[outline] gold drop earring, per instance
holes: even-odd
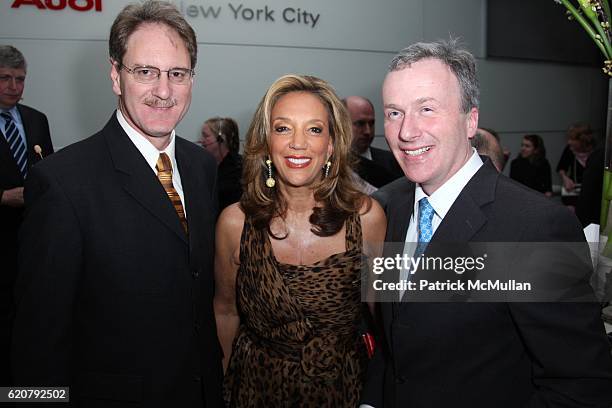
[[[266,186],[270,188],[273,188],[275,185],[275,181],[273,177],[272,179],[272,162],[270,158],[268,158],[265,163],[266,163],[268,170],[268,177],[266,180]]]

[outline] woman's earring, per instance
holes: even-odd
[[[268,177],[266,180],[266,186],[270,188],[273,188],[275,185],[275,181],[272,177],[272,162],[269,157],[265,162],[268,168]]]
[[[330,166],[331,168],[331,160],[330,162],[329,159],[325,165],[325,171],[324,169],[325,178],[327,178],[329,174]]]

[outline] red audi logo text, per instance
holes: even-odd
[[[102,11],[102,0],[15,0],[11,6],[13,8],[18,8],[26,5],[35,6],[39,9],[62,10],[68,7],[74,10],[82,12],[88,11],[93,9],[98,12]]]

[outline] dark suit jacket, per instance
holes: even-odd
[[[612,403],[612,360],[600,317],[600,306],[596,303],[380,303],[385,342],[372,360],[363,394],[363,402],[378,408],[494,407],[498,408],[545,407],[594,407],[609,408]],[[465,187],[437,229],[430,244],[436,242],[520,242],[585,241],[576,219],[564,208],[498,173],[488,160]],[[403,242],[413,209],[415,184],[401,178],[376,193],[386,210],[388,222],[386,242]]]
[[[400,177],[404,176],[403,172],[401,168],[397,162],[392,152],[374,147],[371,146],[370,149],[373,161],[378,164],[385,168],[394,180]]]
[[[10,329],[13,310],[13,299],[12,292],[17,270],[17,233],[22,220],[23,209],[0,205],[0,258],[2,265],[0,276],[0,384],[5,385],[9,384],[8,375],[8,351],[10,340]],[[34,109],[18,103],[17,107],[21,117],[25,133],[29,168],[41,159],[34,151],[34,145],[40,145],[44,157],[54,152],[50,136],[48,121],[44,114]],[[23,186],[24,182],[4,135],[0,133],[0,195],[7,189]]]
[[[16,383],[23,385],[70,385],[71,405],[82,407],[221,407],[221,360],[212,305],[213,281],[214,227],[216,215],[216,162],[199,147],[181,138],[176,137],[176,157],[184,190],[189,236],[183,231],[177,215],[160,182],[113,115],[103,130],[91,137],[68,147],[33,168],[26,183],[26,215],[20,235],[20,273],[16,287],[17,309],[13,347],[13,364]]]

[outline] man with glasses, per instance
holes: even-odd
[[[375,113],[373,105],[369,99],[359,96],[349,96],[343,100],[351,118],[353,135],[352,146],[352,150],[359,159],[359,163],[357,169],[359,176],[366,181],[376,187],[380,187],[404,175],[392,153],[389,151],[370,146],[375,136]]]
[[[30,167],[44,156],[53,153],[47,117],[39,111],[20,103],[24,89],[27,65],[23,54],[13,46],[0,44],[0,218],[1,234],[0,257],[2,264],[0,275],[0,385],[10,385],[9,350],[11,335],[12,318],[14,313],[13,296],[13,287],[17,271],[17,234],[23,215],[23,183]],[[36,153],[40,149],[41,154]]]
[[[118,109],[100,132],[63,150],[33,170],[24,191],[28,212],[22,229],[13,356],[14,375],[18,385],[70,386],[70,401],[76,406],[126,406],[130,404],[145,407],[221,407],[221,361],[212,306],[214,226],[217,211],[215,186],[216,162],[198,146],[176,136],[174,130],[187,111],[190,103],[197,52],[196,34],[174,6],[166,2],[148,1],[123,8],[113,24],[109,38],[112,90],[118,97]]]

